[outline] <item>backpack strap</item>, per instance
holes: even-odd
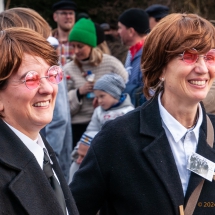
[[[183,209],[182,206],[179,206],[180,215],[192,215],[196,206],[198,200],[204,183],[205,179],[202,179],[202,180],[193,192],[188,200],[186,207],[184,211],[181,209]],[[211,146],[209,147],[213,147],[214,139],[214,131],[212,123],[207,114],[206,116],[207,122],[207,143]]]

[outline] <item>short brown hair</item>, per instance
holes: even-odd
[[[215,47],[215,28],[210,22],[203,18],[195,14],[185,14],[176,13],[168,15],[164,18],[155,26],[151,32],[147,37],[145,42],[141,60],[141,65],[143,73],[144,89],[144,93],[147,98],[153,97],[150,94],[150,89],[153,89],[155,91],[155,95],[159,93],[162,89],[162,85],[159,79],[164,69],[168,63],[172,59],[179,54],[183,53],[183,51],[194,48],[201,54],[205,53],[211,49]]]
[[[20,66],[22,62],[23,55],[26,53],[34,56],[41,57],[45,62],[51,66],[58,64],[58,57],[56,52],[46,39],[40,34],[28,28],[12,27],[14,28],[10,28],[0,31],[0,57],[1,61],[0,66],[0,90],[3,90],[6,86],[8,78],[14,73],[16,73]]]
[[[19,7],[15,8],[12,8],[4,11],[0,13],[0,30],[3,30],[7,28],[14,27],[25,27],[34,30],[42,35],[46,38],[48,38],[49,37],[51,33],[51,29],[49,25],[43,18],[40,14],[33,10],[29,8],[26,8]]]

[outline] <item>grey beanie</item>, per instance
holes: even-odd
[[[112,73],[110,74],[106,74],[101,77],[101,78],[96,81],[93,89],[96,90],[100,90],[105,92],[109,94],[118,100],[119,100],[121,95],[125,88],[125,83],[122,77],[116,74]]]

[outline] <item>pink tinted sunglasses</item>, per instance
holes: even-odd
[[[63,73],[61,68],[59,66],[55,65],[49,68],[47,72],[47,76],[41,77],[39,76],[38,72],[34,71],[29,71],[26,75],[24,81],[23,79],[23,83],[25,83],[26,87],[31,90],[37,88],[40,84],[41,79],[43,78],[47,78],[49,82],[53,83],[54,84],[58,84],[62,81],[63,77]]]
[[[193,64],[197,62],[199,58],[199,57],[203,57],[206,63],[207,62],[209,65],[214,66],[215,66],[215,49],[212,49],[204,55],[199,55],[196,49],[190,49],[192,50],[187,50],[185,51],[181,54],[178,55],[181,56],[183,61],[188,64]]]

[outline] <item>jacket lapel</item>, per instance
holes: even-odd
[[[66,181],[63,174],[62,173],[56,158],[55,154],[53,150],[45,139],[44,137],[43,140],[43,141],[49,153],[50,157],[53,162],[53,167],[56,174],[60,182],[62,190],[63,190],[65,200],[67,209],[68,209],[69,213],[69,214],[73,215],[74,214],[78,214],[78,211],[74,200],[70,190]]]
[[[14,179],[11,183],[10,182],[9,188],[14,195],[19,201],[25,210],[31,215],[46,214],[46,215],[50,214],[62,214],[62,210],[61,210],[54,193],[48,181],[42,171],[36,160],[37,159],[32,159],[27,165]]]
[[[8,175],[14,174],[15,176],[8,186],[10,190],[13,194],[19,201],[28,214],[33,215],[44,214],[48,215],[49,214],[62,214],[62,212],[52,189],[48,181],[42,171],[36,159],[32,153],[28,149],[24,144],[8,126],[0,119],[0,142],[1,146],[0,155],[1,164],[8,167]],[[47,205],[52,206],[47,209]]]
[[[175,214],[178,214],[178,206],[183,205],[184,201],[184,197],[180,178],[170,146],[164,130],[162,127],[161,119],[159,111],[159,105],[158,107],[157,96],[155,98],[146,103],[142,108],[140,112],[140,133],[152,137],[153,141],[147,146],[143,149],[144,156],[145,156],[158,176],[162,182],[168,193],[171,199],[175,209],[176,209]],[[151,114],[151,110],[154,110],[153,115]]]

